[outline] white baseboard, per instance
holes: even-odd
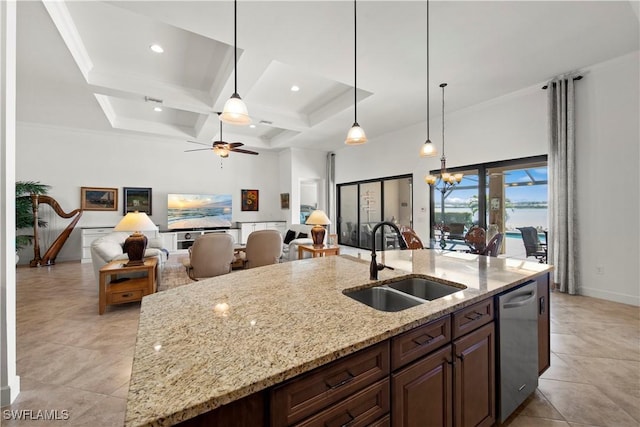
[[[602,289],[579,287],[579,293],[580,295],[592,297],[606,300],[636,306],[640,306],[640,296],[637,296],[601,290]]]
[[[20,376],[14,376],[10,378],[7,385],[0,388],[0,406],[4,407],[11,404],[16,398],[20,392]]]

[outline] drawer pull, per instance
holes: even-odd
[[[413,339],[412,341],[420,346],[423,345],[430,343],[435,337],[432,336],[428,334],[425,334]]]
[[[328,381],[325,381],[325,384],[332,390],[340,387],[348,383],[354,379],[355,377],[351,372],[347,371],[345,373],[347,374],[347,378],[341,380],[334,384]]]
[[[544,314],[545,312],[545,298],[546,297],[542,296],[539,301],[539,314]]]
[[[130,293],[125,293],[127,294],[122,294],[122,297],[125,298],[131,297],[134,294]]]
[[[472,321],[473,321],[477,320],[483,316],[483,314],[475,311],[471,314],[469,314],[465,315],[466,318]]]
[[[348,412],[347,413],[346,415],[349,416],[350,420],[343,424],[342,425],[341,427],[348,427],[352,425],[355,417]]]

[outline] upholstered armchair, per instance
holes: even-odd
[[[283,240],[282,236],[278,230],[259,230],[251,233],[248,237],[246,245],[244,263],[245,268],[253,268],[261,266],[279,263],[282,254]]]
[[[224,233],[208,233],[197,238],[189,249],[189,259],[182,260],[188,275],[193,280],[198,280],[204,278],[213,277],[229,273],[231,272],[231,264],[234,260],[234,241],[231,235]]]

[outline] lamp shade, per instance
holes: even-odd
[[[305,223],[309,225],[328,225],[332,223],[324,211],[320,210],[314,210],[307,219]]]
[[[420,152],[420,156],[423,157],[432,157],[437,155],[437,150],[434,144],[428,139],[423,145]]]
[[[153,231],[159,229],[144,212],[128,212],[119,223],[115,227],[114,231]]]
[[[234,93],[225,103],[220,119],[226,123],[236,125],[247,125],[251,123],[247,108],[245,104],[237,93]]]
[[[364,130],[360,127],[358,123],[354,123],[352,127],[348,132],[347,137],[344,144],[351,145],[356,145],[363,144],[367,142],[367,138]]]

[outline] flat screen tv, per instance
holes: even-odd
[[[222,228],[230,228],[232,224],[232,196],[228,194],[168,194],[168,202],[167,209],[168,217],[167,224],[169,230],[209,229]]]

